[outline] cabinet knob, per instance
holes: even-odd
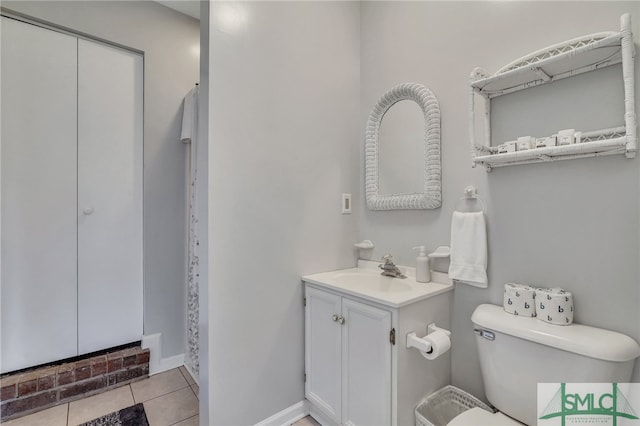
[[[342,325],[345,323],[345,318],[341,316],[338,319],[338,323]]]
[[[339,318],[338,315],[334,314],[333,316],[332,314],[332,319],[334,322],[338,321]]]
[[[94,211],[94,209],[90,207],[88,207],[83,209],[83,214],[86,215],[91,215]]]

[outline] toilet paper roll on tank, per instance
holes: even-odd
[[[504,287],[503,305],[505,312],[518,316],[535,317],[542,321],[557,325],[569,325],[573,323],[573,315],[574,309],[572,292],[559,288],[536,288],[531,286],[512,283],[507,283]]]
[[[573,312],[574,310],[572,293],[561,288],[538,288],[536,291],[536,309],[538,319],[552,324],[561,325],[569,325],[573,323]]]
[[[504,310],[508,313],[515,315],[531,317],[536,317],[535,288],[530,286],[513,283],[507,283],[504,287],[504,293],[503,302]]]

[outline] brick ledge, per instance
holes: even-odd
[[[104,392],[148,377],[149,371],[149,349],[134,347],[55,366],[49,366],[26,372],[8,376],[0,379],[0,422],[13,419],[61,404]]]

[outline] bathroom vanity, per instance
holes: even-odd
[[[311,415],[323,425],[385,425],[414,424],[413,409],[420,399],[450,382],[450,351],[433,360],[426,360],[416,349],[406,349],[406,335],[412,331],[421,337],[427,333],[427,324],[434,323],[443,328],[450,328],[450,311],[453,286],[446,274],[434,272],[430,283],[415,282],[415,271],[411,268],[403,268],[409,278],[403,279],[381,276],[376,262],[358,261],[358,268],[309,275],[302,278],[305,288],[305,396],[309,402]]]

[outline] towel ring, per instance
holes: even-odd
[[[455,206],[455,210],[459,212],[485,212],[485,205],[481,198],[477,194],[477,189],[473,186],[467,186],[464,190],[464,195],[458,199]]]

